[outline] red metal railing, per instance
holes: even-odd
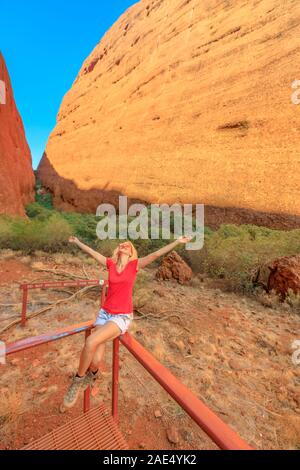
[[[120,341],[127,349],[153,377],[181,407],[199,426],[218,446],[222,450],[252,450],[252,448],[234,431],[226,424],[212,411],[190,390],[181,382],[164,366],[128,333],[120,337]],[[115,358],[114,370],[119,370],[118,363],[118,357]],[[114,413],[117,413],[116,407]]]
[[[226,424],[183,384],[166,368],[161,364],[140,344],[129,334],[126,334],[115,340],[113,346],[113,381],[112,404],[112,414],[117,423],[118,421],[118,395],[119,373],[119,344],[122,343],[127,349],[154,378],[186,412],[222,450],[251,450],[251,447],[244,441]],[[6,355],[10,355],[73,335],[85,332],[86,336],[90,334],[93,325],[92,321],[69,328],[62,329],[52,333],[26,339],[7,345],[6,350]],[[84,412],[90,411],[90,389],[87,389],[84,395]]]
[[[74,335],[81,333],[85,333],[86,339],[90,334],[93,327],[93,322],[87,322],[80,324],[76,325],[71,328],[64,328],[51,333],[38,336],[21,340],[17,342],[6,345],[5,352],[6,356],[8,356],[20,352],[33,348],[68,337]],[[83,411],[86,412],[90,410],[90,386],[84,393]]]
[[[128,333],[119,337],[113,341],[113,355],[112,402],[112,414],[114,419],[118,424],[118,401],[119,379],[119,347],[121,342],[127,349],[154,378],[181,407],[222,450],[253,450],[248,444],[213,412],[194,394],[183,384],[165,367]],[[82,323],[71,328],[65,328],[52,333],[26,339],[10,344],[6,345],[6,355],[9,355],[77,334],[84,332],[86,338],[90,335],[93,328],[93,322]],[[38,288],[59,287],[63,284],[68,286],[73,285],[98,285],[100,281],[88,281],[83,281],[34,284],[24,285],[26,291],[30,288]],[[90,411],[90,387],[84,392],[83,408],[84,412]],[[101,306],[104,302],[106,297],[106,288],[102,288]],[[107,280],[103,284],[107,286]],[[81,284],[81,282],[88,283],[90,284]],[[27,306],[27,297],[25,297],[26,301]]]
[[[22,301],[21,324],[23,327],[26,325],[27,317],[28,295],[29,290],[38,289],[49,289],[69,287],[99,286],[103,286],[102,293],[101,304],[102,306],[105,296],[105,290],[104,286],[108,286],[108,282],[103,280],[80,280],[76,281],[55,281],[51,282],[31,283],[23,284],[19,286],[22,291]]]

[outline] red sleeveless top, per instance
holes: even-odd
[[[109,283],[108,288],[108,292],[106,300],[102,308],[107,312],[111,314],[131,314],[133,311],[133,302],[132,297],[133,289],[138,269],[138,259],[134,260],[128,263],[125,268],[121,273],[117,272],[116,265],[111,258],[106,258],[106,264],[109,274],[108,281]]]

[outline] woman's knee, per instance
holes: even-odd
[[[90,352],[94,352],[99,346],[104,344],[118,336],[117,335],[116,333],[113,338],[113,332],[111,331],[112,327],[117,330],[119,330],[119,327],[113,323],[112,322],[108,322],[104,327],[99,328],[99,330],[96,330],[95,333],[89,336],[86,341],[85,348]]]
[[[90,352],[94,352],[97,348],[99,345],[99,341],[98,343],[92,335],[86,339],[86,341],[85,346],[86,350]]]

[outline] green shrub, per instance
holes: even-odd
[[[257,269],[269,261],[281,256],[288,256],[300,253],[300,230],[284,231],[274,230],[253,225],[246,225],[238,226],[230,224],[225,224],[215,231],[208,228],[204,229],[205,241],[203,249],[199,251],[187,251],[183,245],[178,246],[177,250],[190,265],[194,272],[200,272],[205,273],[212,277],[224,279],[230,289],[237,291],[250,292],[254,289],[252,279]],[[114,250],[121,241],[117,240],[108,240],[102,241],[97,238],[96,231],[97,225],[100,219],[91,214],[70,213],[60,212],[40,202],[36,202],[27,206],[26,211],[29,219],[25,220],[19,217],[12,217],[4,216],[0,217],[0,248],[4,248],[23,251],[27,253],[38,250],[49,251],[59,251],[73,253],[78,252],[78,248],[67,241],[71,234],[75,235],[82,241],[106,256],[111,256]],[[163,240],[161,232],[159,240],[132,240],[141,258],[167,244],[172,240]],[[174,225],[174,216],[170,220]],[[130,218],[129,223],[134,219]]]
[[[52,196],[49,194],[42,195],[36,194],[36,196],[35,201],[41,205],[48,209],[52,209],[53,207]]]
[[[74,234],[84,242],[90,244],[94,247],[97,240],[96,229],[98,221],[96,217],[90,214],[70,213],[66,213],[64,211],[61,215],[68,223],[72,228]]]
[[[33,219],[34,220],[17,218],[6,219],[0,218],[0,248],[9,248],[15,250],[21,250],[27,253],[37,250],[52,251],[66,247],[68,237],[72,234],[72,230],[68,223],[60,216],[56,214],[52,214],[47,220]]]
[[[36,190],[35,201],[40,205],[46,208],[47,209],[53,209],[53,200],[52,195],[48,193],[44,194],[39,194],[39,189],[40,191],[43,187],[42,183],[37,179],[36,181],[36,185],[35,190]]]
[[[95,249],[101,253],[103,255],[107,257],[111,257],[114,251],[120,243],[119,240],[101,240],[97,239],[97,241],[95,243]]]
[[[293,310],[300,314],[300,295],[299,293],[295,294],[292,289],[288,289],[288,294],[285,300],[285,303],[289,305]]]
[[[42,235],[42,239],[41,244],[48,246],[48,249],[52,250],[58,248],[56,247],[64,246],[68,243],[68,239],[73,233],[72,229],[69,223],[58,214],[53,214],[48,220],[46,224],[43,226]]]
[[[26,213],[28,217],[32,219],[45,220],[49,218],[54,212],[53,210],[48,209],[39,203],[36,202],[31,204],[26,207]]]
[[[12,236],[12,219],[9,217],[5,216],[1,216],[0,219],[0,247],[3,248],[10,248],[7,244],[8,240],[10,240]]]
[[[216,232],[206,232],[204,248],[200,251],[196,252],[186,252],[186,257],[195,272],[204,272],[213,277],[226,279],[229,288],[233,290],[247,292],[252,291],[254,287],[252,280],[254,274],[258,268],[267,262],[278,257],[294,255],[300,253],[300,230],[284,231],[273,230],[261,227],[250,225],[237,226],[231,225],[222,225]]]

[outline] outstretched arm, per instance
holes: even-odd
[[[145,267],[153,262],[162,256],[166,255],[168,253],[174,249],[174,248],[180,244],[185,244],[191,241],[192,237],[182,237],[153,253],[146,256],[138,260],[138,269],[141,269]]]
[[[98,261],[101,265],[106,266],[106,257],[97,252],[78,240],[79,239],[73,236],[69,238],[69,242],[77,245],[80,249],[88,254]]]

